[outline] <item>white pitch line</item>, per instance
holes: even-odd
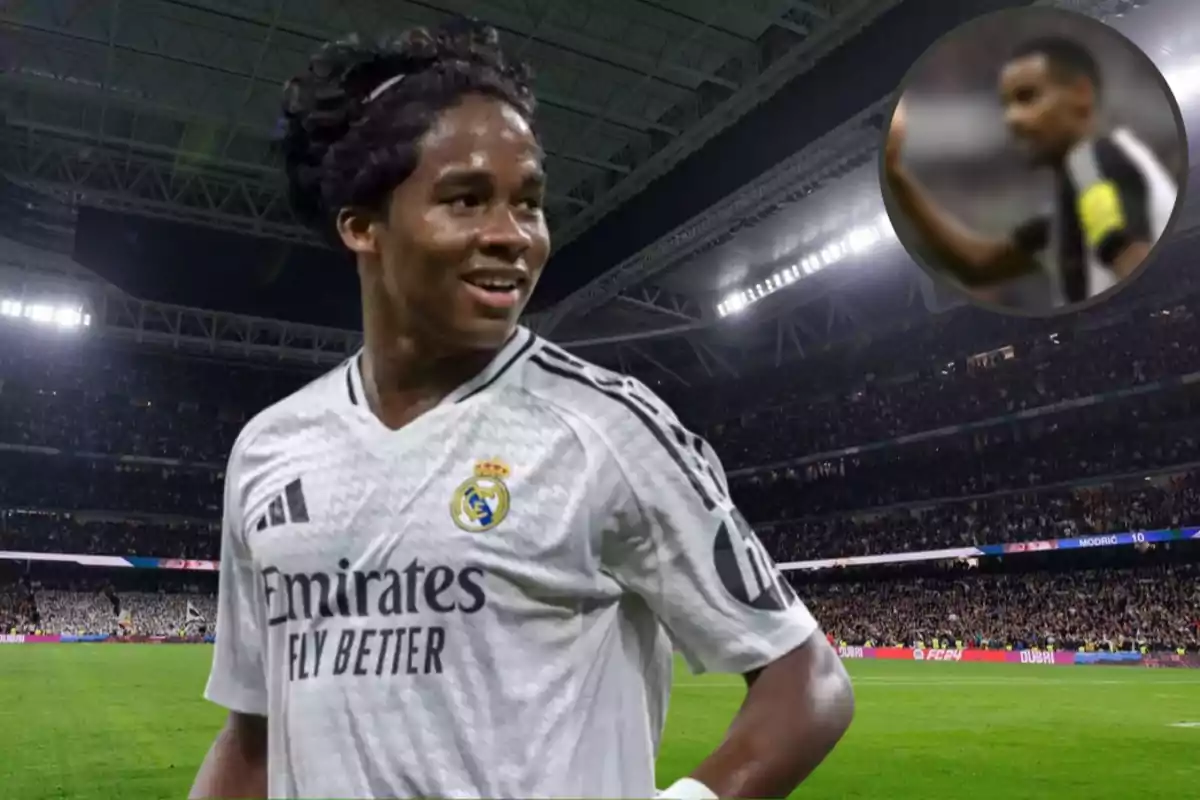
[[[973,679],[961,679],[945,680],[891,679],[864,677],[856,679],[852,677],[852,683],[864,685],[899,686],[952,685],[969,686],[973,685],[988,686],[1022,685],[1071,686],[1081,685],[1108,686],[1114,685],[1147,686],[1175,685],[1200,687],[1200,678],[1184,679],[1129,680],[1125,679],[1087,679],[1081,680],[1050,678]]]
[[[1146,681],[1134,680],[1079,680],[1026,678],[1002,679],[968,679],[942,680],[931,678],[926,680],[906,679],[856,678],[852,677],[853,685],[934,687],[943,686],[1008,686],[1012,685],[1033,686],[1078,686],[1082,685],[1105,686],[1119,685],[1138,686],[1200,686],[1200,679],[1162,679]],[[745,688],[745,682],[675,682],[674,688],[732,689],[737,688]]]
[[[941,680],[935,678],[927,679],[894,679],[865,676],[851,679],[856,684],[889,686],[922,685],[970,685],[993,686],[1016,685],[1060,685],[1064,686],[1085,685],[1107,686],[1112,685],[1151,686],[1173,685],[1186,686],[1200,686],[1200,677],[1143,680],[1137,679],[1089,679],[1041,678],[977,679],[963,679]]]

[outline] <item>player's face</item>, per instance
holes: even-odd
[[[1064,156],[1080,134],[1081,124],[1090,115],[1092,100],[1090,86],[1086,81],[1069,82],[1056,79],[1045,56],[1035,54],[1010,61],[1000,73],[999,89],[1008,129],[1025,148],[1036,163],[1052,162]]]
[[[528,123],[508,104],[481,96],[470,96],[443,113],[420,142],[418,163],[412,175],[394,190],[379,242],[382,279],[393,310],[443,346],[454,349],[497,349],[508,339],[540,276],[551,249],[542,206],[545,182],[542,151]]]

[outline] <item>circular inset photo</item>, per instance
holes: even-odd
[[[987,15],[966,23],[937,41],[905,76],[881,157],[881,181],[887,213],[901,243],[930,276],[965,293],[974,302],[1002,312],[1043,316],[1081,309],[1110,297],[1135,278],[1170,227],[1187,173],[1186,135],[1176,100],[1152,60],[1118,31],[1090,17],[1054,9],[1026,8]]]

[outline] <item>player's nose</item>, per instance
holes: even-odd
[[[498,204],[487,216],[484,224],[479,230],[478,241],[480,250],[494,257],[501,257],[514,262],[520,259],[533,244],[533,233],[522,222],[510,207]]]

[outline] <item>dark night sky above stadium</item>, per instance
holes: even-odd
[[[931,42],[966,19],[990,11],[1030,4],[1005,0],[908,0],[876,19],[855,38],[831,54],[637,196],[555,254],[543,278],[531,311],[558,301],[798,151],[846,119],[895,89],[898,79]],[[339,253],[86,208],[78,220],[75,257],[78,261],[134,295],[151,300],[299,322],[357,329],[360,322],[357,282],[351,259]]]

